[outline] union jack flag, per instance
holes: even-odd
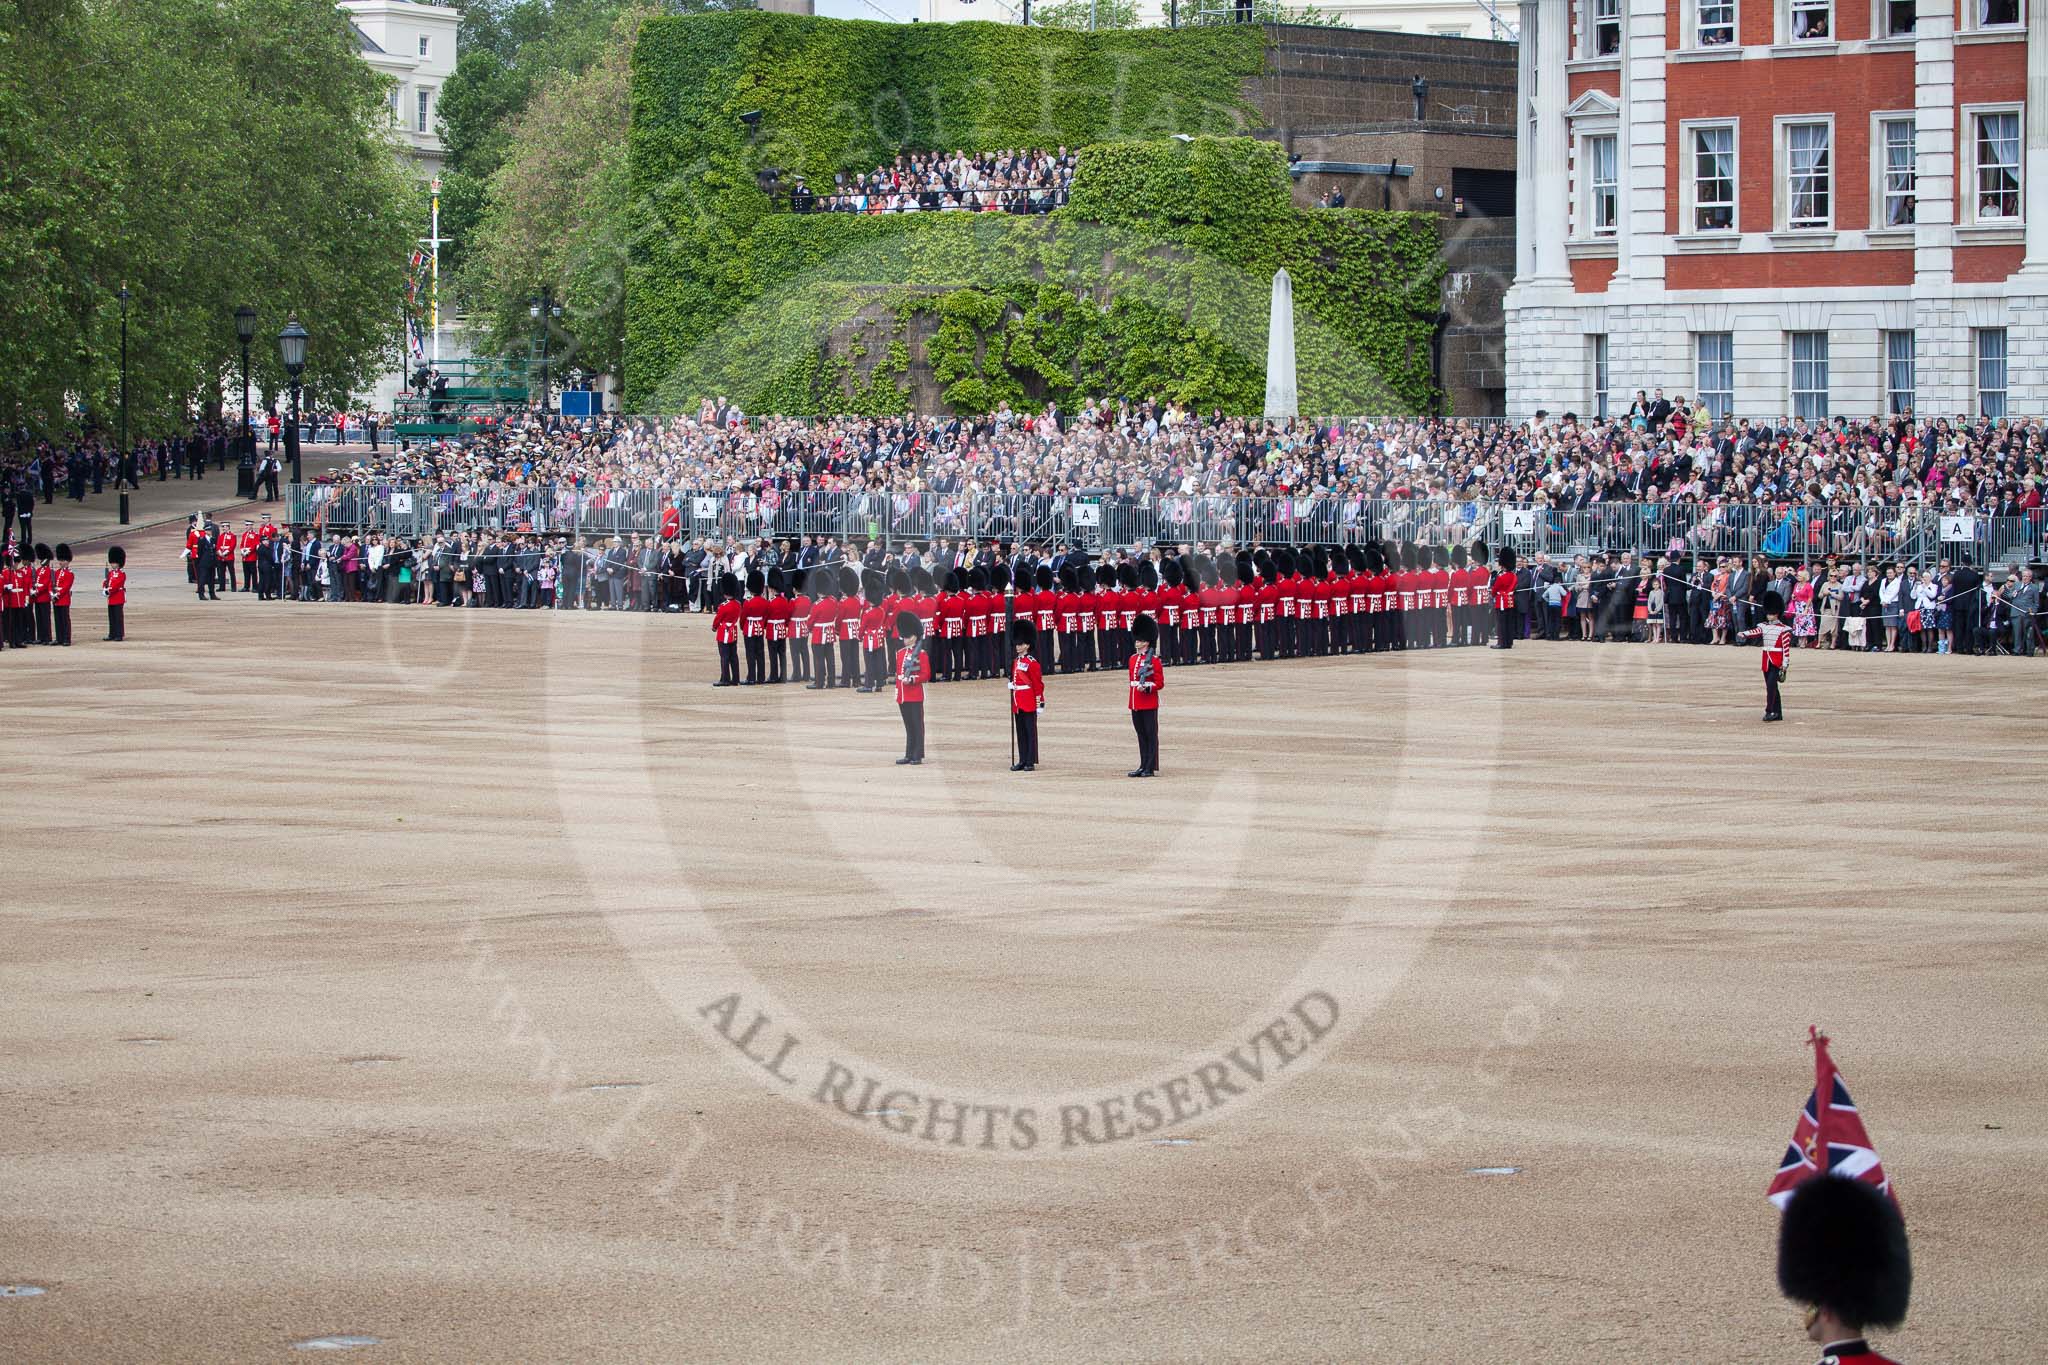
[[[1810,1026],[1810,1042],[1815,1054],[1816,1082],[1796,1122],[1794,1136],[1766,1193],[1771,1202],[1782,1210],[1797,1186],[1812,1177],[1825,1173],[1863,1181],[1897,1201],[1856,1107],[1828,1052],[1828,1038]]]

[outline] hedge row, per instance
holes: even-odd
[[[717,391],[758,412],[906,411],[923,375],[957,412],[1102,395],[1165,395],[1205,407],[1255,412],[1263,401],[1267,306],[1273,270],[1285,266],[1294,280],[1302,405],[1312,410],[1421,410],[1433,400],[1427,349],[1443,269],[1434,220],[1423,216],[1295,209],[1279,149],[1232,133],[1257,118],[1236,96],[1262,62],[1260,29],[1235,27],[1093,35],[982,24],[896,26],[747,12],[650,21],[636,51],[631,163],[634,190],[656,231],[642,234],[628,268],[626,398],[641,410],[675,410]],[[990,150],[1064,145],[1082,149],[1070,205],[1044,219],[955,213],[872,216],[774,213],[755,176],[766,165],[825,184],[835,168],[871,166],[905,148]],[[758,108],[763,118],[751,138],[737,115]]]

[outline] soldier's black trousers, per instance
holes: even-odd
[[[1783,670],[1778,668],[1764,670],[1764,677],[1766,689],[1766,716],[1781,716],[1780,681],[1783,675]]]
[[[734,685],[740,682],[740,671],[737,642],[724,642],[717,645],[720,662],[720,684]]]
[[[922,760],[924,756],[924,718],[922,701],[898,703],[905,730],[905,757],[912,760]]]
[[[1516,621],[1516,614],[1513,608],[1496,608],[1496,643],[1502,648],[1511,648],[1514,640]]]
[[[860,673],[859,644],[858,640],[840,640],[839,645],[840,653],[838,686],[851,688],[858,684]]]
[[[816,687],[827,688],[835,686],[835,668],[833,651],[831,645],[814,643],[810,647],[811,651],[813,682]]]
[[[1038,730],[1036,712],[1014,712],[1013,719],[1017,745],[1017,763],[1034,766],[1038,763]]]
[[[1139,769],[1148,772],[1157,772],[1159,766],[1158,731],[1158,710],[1133,710],[1131,716],[1139,747]]]
[[[68,646],[71,642],[70,606],[58,605],[53,608],[55,643],[61,646]]]
[[[746,676],[744,681],[749,684],[760,684],[765,678],[765,641],[759,636],[745,637]]]
[[[767,642],[769,677],[770,683],[780,683],[785,679],[787,644],[781,639]]]

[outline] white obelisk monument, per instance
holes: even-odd
[[[1264,417],[1271,419],[1287,419],[1299,416],[1299,407],[1295,357],[1292,287],[1288,273],[1284,268],[1276,271],[1272,285]]]

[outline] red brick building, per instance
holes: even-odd
[[[1529,0],[1521,5],[1517,262],[1507,304],[1509,413],[1623,410],[1637,388],[1703,397],[1717,412],[1743,416],[1865,416],[1909,407],[1924,414],[2048,413],[2048,0]]]

